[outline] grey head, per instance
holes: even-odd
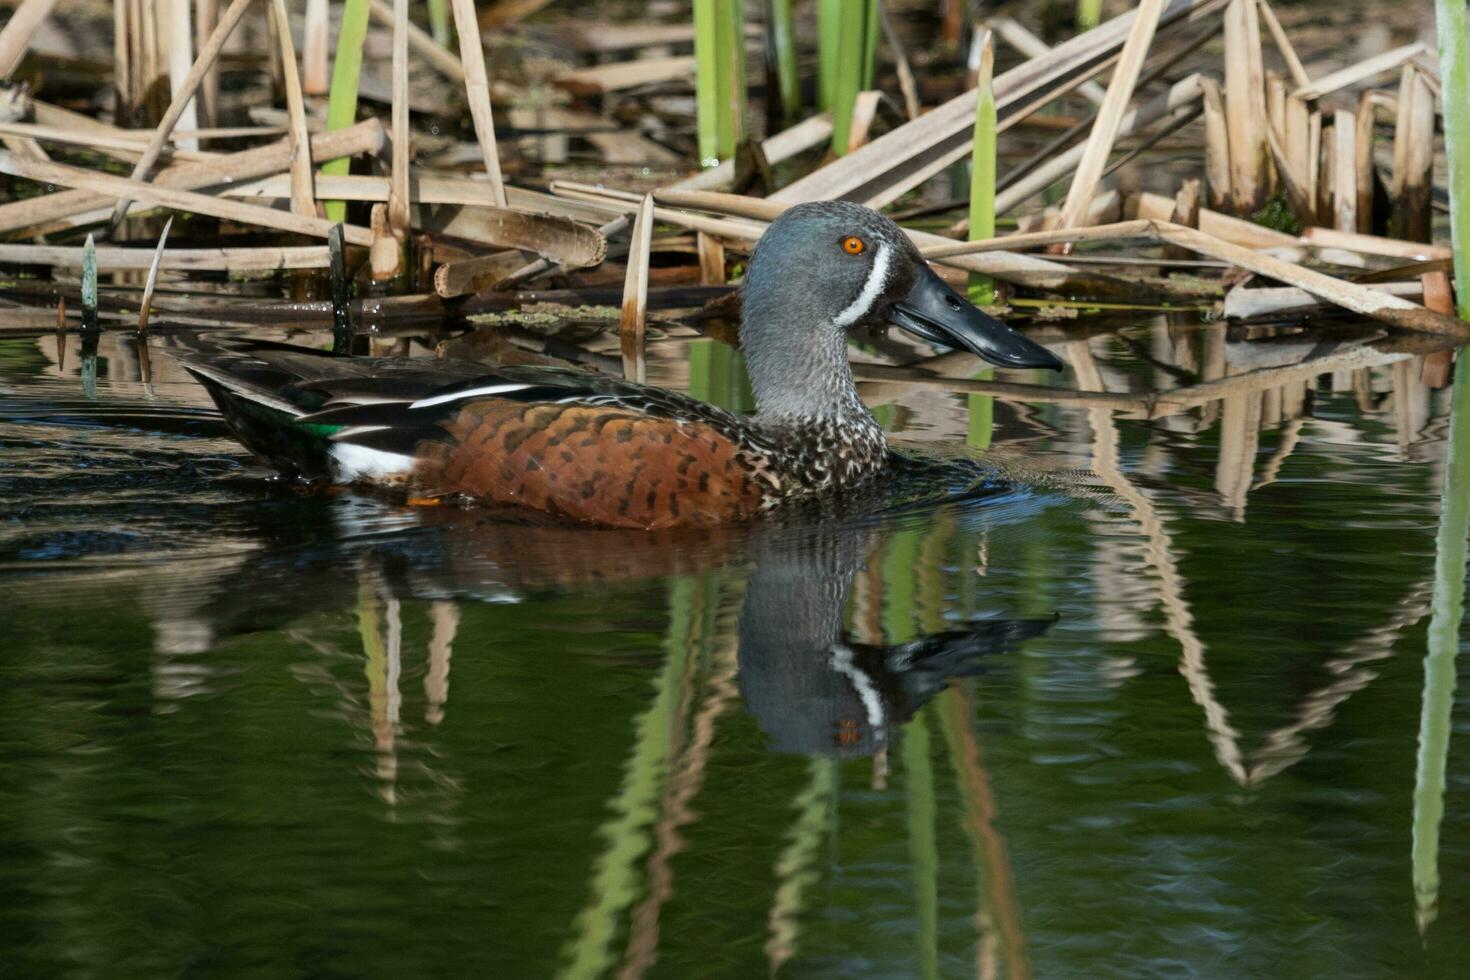
[[[1053,355],[970,304],[932,271],[904,232],[890,219],[869,208],[847,201],[803,203],[787,210],[773,221],[754,249],[743,286],[742,342],[760,417],[794,419],[846,417],[865,412],[858,399],[847,359],[848,332],[891,322],[928,341],[968,349],[997,364],[1016,367],[1060,367]]]

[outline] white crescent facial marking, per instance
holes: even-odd
[[[835,323],[840,327],[847,327],[858,321],[867,314],[886,286],[891,258],[891,247],[885,244],[880,244],[876,251],[869,276],[857,298],[835,318]]]
[[[874,729],[875,736],[879,741],[884,739],[883,723],[885,717],[881,697],[869,676],[855,666],[853,650],[839,643],[834,645],[830,660],[830,666],[836,671],[848,678],[863,704],[869,725]]]
[[[513,384],[507,383],[428,397],[414,402],[409,405],[410,410],[428,407],[454,401],[512,392],[525,389],[530,386],[525,384]]]

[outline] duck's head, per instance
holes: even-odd
[[[851,388],[850,375],[846,367],[846,338],[852,329],[893,324],[929,342],[968,350],[996,365],[1015,368],[1038,367],[1060,369],[1062,363],[1050,352],[974,306],[949,286],[928,266],[915,246],[892,220],[864,206],[846,202],[814,202],[791,207],[772,222],[753,251],[742,291],[742,338],[756,396],[763,408],[791,414],[825,414],[820,406],[838,394],[826,379],[831,377]]]

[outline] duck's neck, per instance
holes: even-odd
[[[886,463],[886,446],[881,427],[860,400],[850,370],[844,333],[834,329],[805,334],[764,335],[760,344],[747,347],[747,365],[757,409],[752,423],[780,448],[795,483],[810,491],[860,483],[879,472]]]

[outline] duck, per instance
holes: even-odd
[[[935,274],[896,222],[869,208],[845,201],[794,205],[772,221],[752,251],[742,287],[740,338],[756,408],[751,416],[734,413],[678,392],[578,369],[524,365],[496,367],[450,360],[356,357],[267,341],[230,341],[179,355],[182,364],[207,390],[237,440],[284,476],[314,484],[367,486],[421,501],[467,500],[579,524],[650,530],[748,521],[789,504],[872,486],[888,469],[888,449],[880,425],[859,399],[847,355],[850,334],[891,324],[929,343],[966,350],[1002,367],[1062,369],[1056,355],[970,303]]]

